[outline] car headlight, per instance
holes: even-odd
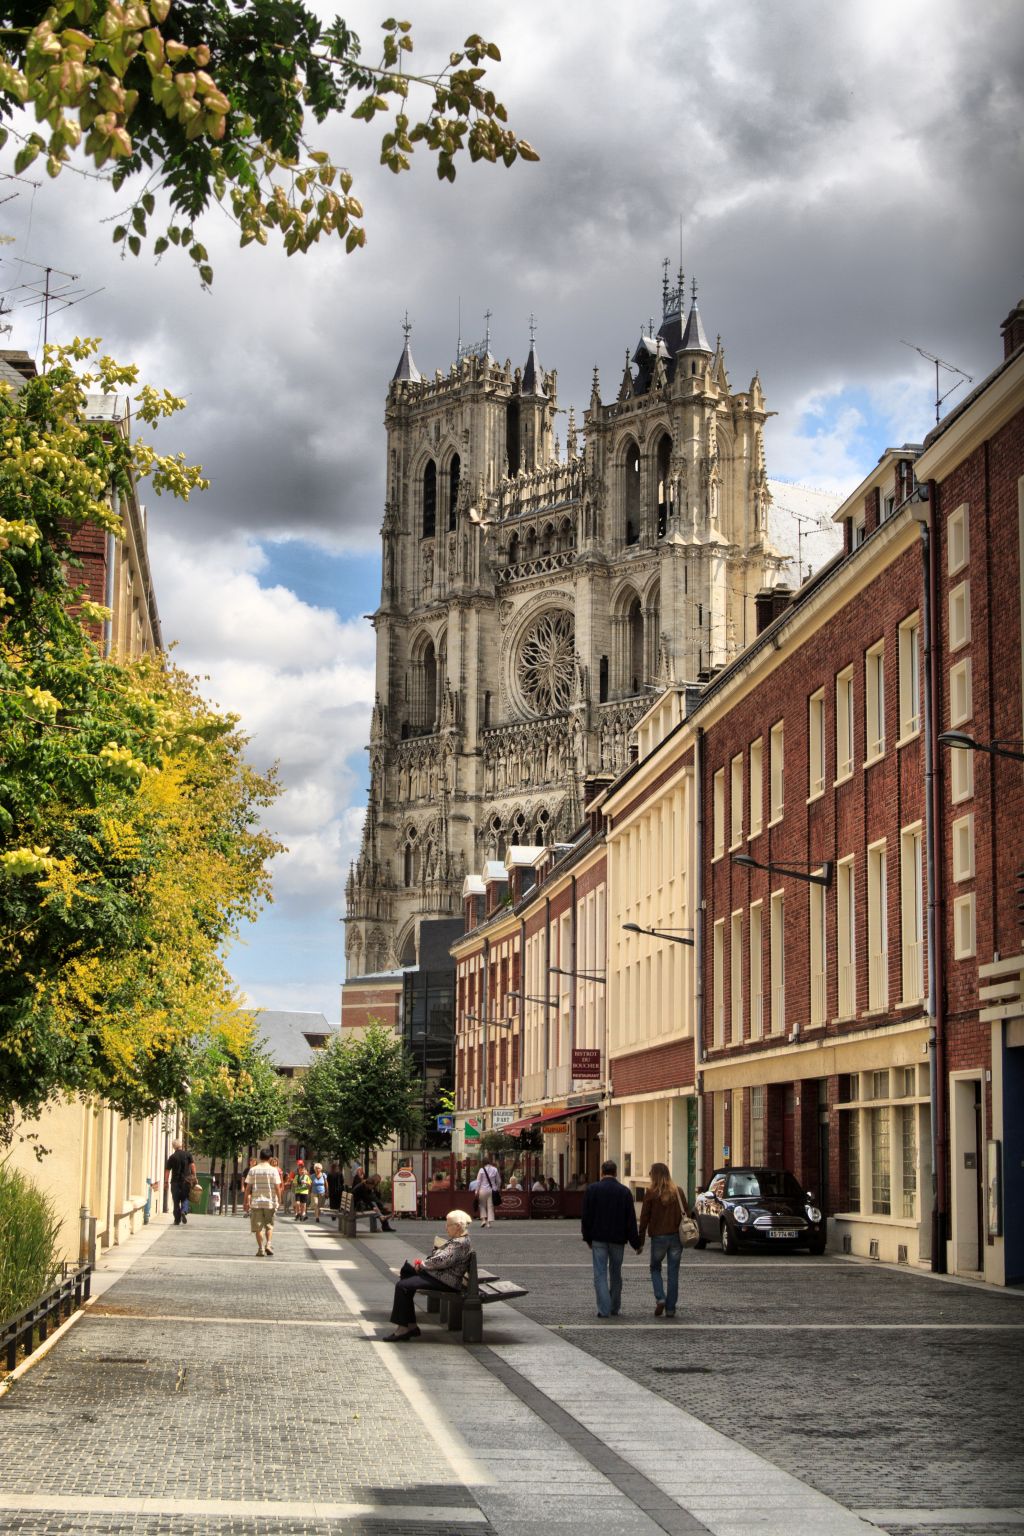
[[[746,1207],[738,1206],[733,1209],[733,1216],[736,1223],[742,1226],[747,1224],[750,1219],[750,1213]]]
[[[817,1224],[822,1220],[822,1212],[818,1207],[808,1204],[805,1208],[805,1212],[810,1222]]]

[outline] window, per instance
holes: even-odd
[[[888,1006],[887,888],[886,863],[886,848],[884,842],[868,848],[867,869],[868,953],[868,1006],[870,1010],[882,1010]]]
[[[838,1015],[845,1020],[856,1015],[856,975],[855,970],[856,942],[854,861],[852,857],[840,861],[837,868],[837,927]]]
[[[975,923],[975,897],[972,893],[956,898],[953,903],[954,959],[963,959],[972,957],[975,953],[976,944]]]
[[[949,670],[949,713],[951,726],[960,725],[970,720],[973,710],[972,683],[972,660],[968,656]]]
[[[760,1039],[763,1034],[763,970],[762,931],[763,903],[757,902],[750,907],[749,916],[749,980],[750,1034],[752,1039]]]
[[[953,880],[958,883],[974,878],[974,853],[973,814],[969,814],[952,822],[952,852]]]
[[[900,739],[904,740],[919,733],[921,720],[920,671],[920,623],[918,614],[914,614],[900,625],[898,634],[899,658]]]
[[[763,1085],[750,1087],[750,1161],[755,1166],[761,1166],[766,1160],[765,1127],[765,1089]]]
[[[813,798],[823,793],[825,780],[824,691],[820,690],[809,698],[809,710],[808,729],[809,733],[808,756],[809,766],[808,789],[808,797]]]
[[[843,1131],[842,1144],[846,1169],[847,1207],[852,1212],[859,1212],[861,1207],[860,1144],[860,1112],[851,1111],[842,1115],[841,1120]]]
[[[743,808],[743,756],[741,752],[731,760],[730,839],[730,848],[737,848],[742,840]]]
[[[763,800],[763,740],[759,738],[750,746],[749,781],[749,836],[752,837],[760,833],[762,826]]]
[[[879,521],[883,522],[892,516],[895,506],[895,493],[880,494],[880,508]]]
[[[771,1014],[770,1025],[772,1033],[782,1033],[785,1027],[785,1006],[784,893],[779,891],[772,894],[770,904],[771,986]]]
[[[818,885],[810,885],[809,890],[810,966],[810,1025],[820,1025],[825,1023],[827,1006],[825,888]]]
[[[947,564],[948,574],[953,575],[965,567],[969,561],[969,537],[968,508],[967,504],[962,504],[947,518]]]
[[[722,1047],[725,1042],[724,1019],[724,920],[719,920],[714,923],[713,936],[713,1043],[715,1047]]]
[[[870,1127],[871,1187],[872,1214],[891,1215],[890,1122],[891,1111],[889,1106],[880,1106],[867,1111]]]
[[[742,956],[742,912],[732,912],[731,920],[730,979],[730,1039],[732,1044],[741,1043],[743,1038]]]
[[[437,495],[437,473],[435,464],[432,460],[427,463],[423,478],[423,512],[422,535],[425,539],[434,537],[436,525]]]
[[[784,808],[784,723],[780,721],[772,727],[770,735],[770,822],[776,822],[782,817]]]
[[[884,642],[880,642],[865,655],[865,759],[869,762],[882,755],[885,749]]]
[[[957,804],[970,799],[974,792],[974,754],[970,748],[953,748],[948,753],[951,795],[951,803]]]
[[[949,647],[951,651],[967,644],[970,638],[970,596],[969,581],[965,580],[950,590],[948,599],[949,611]]]
[[[904,1106],[896,1110],[899,1138],[901,1165],[901,1214],[904,1218],[913,1220],[916,1215],[917,1165],[916,1107]]]
[[[864,543],[866,536],[866,513],[862,510],[851,519],[852,535],[852,549],[857,549]]]
[[[907,1003],[919,1002],[924,994],[923,895],[922,833],[920,825],[901,831],[901,928],[902,950],[902,1002]]]
[[[843,781],[852,775],[853,766],[854,716],[853,671],[852,666],[839,674],[836,680],[836,783]]]
[[[725,771],[723,767],[715,772],[713,779],[713,858],[718,859],[724,855],[725,849]]]

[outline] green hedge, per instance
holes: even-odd
[[[57,1277],[61,1267],[56,1255],[61,1223],[48,1196],[39,1191],[23,1174],[0,1163],[0,1321],[17,1314],[33,1303]]]

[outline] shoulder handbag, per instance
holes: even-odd
[[[680,1200],[682,1215],[678,1230],[678,1238],[684,1248],[691,1248],[696,1246],[699,1238],[699,1228],[694,1218],[686,1211],[685,1204]]]
[[[499,1207],[502,1202],[502,1196],[499,1188],[495,1188],[492,1179],[488,1171],[487,1176],[487,1181],[491,1188],[492,1194],[492,1202],[494,1207]]]

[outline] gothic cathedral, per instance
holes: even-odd
[[[754,637],[754,594],[775,581],[783,561],[767,539],[768,490],[763,446],[764,398],[757,375],[744,393],[731,390],[721,345],[709,346],[693,292],[688,308],[681,272],[676,287],[663,283],[663,320],[628,356],[616,399],[603,404],[596,368],[580,441],[570,408],[565,459],[556,438],[557,375],[542,368],[532,338],[525,368],[498,365],[487,344],[462,348],[448,374],[419,375],[407,340],[386,401],[387,467],[380,604],[373,616],[377,639],[376,697],[370,736],[370,795],[362,848],[346,886],[346,962],[350,978],[416,962],[420,920],[459,912],[463,877],[512,846],[566,840],[581,822],[585,781],[626,767],[631,729],[662,684],[704,678]]]

